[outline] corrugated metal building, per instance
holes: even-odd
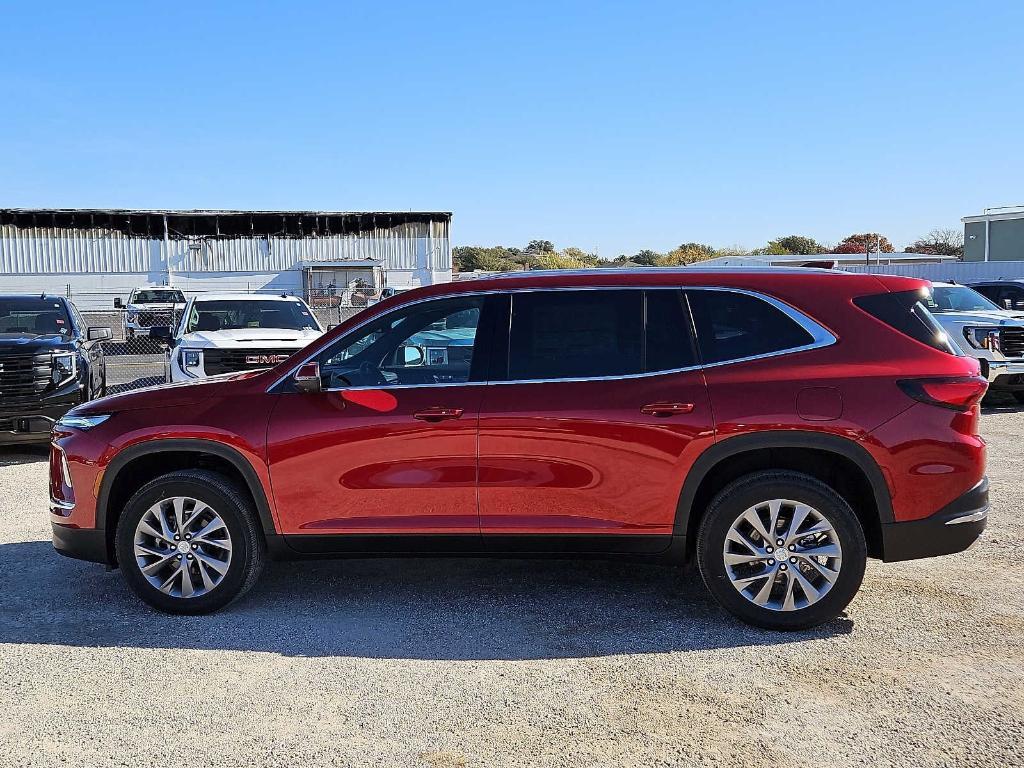
[[[189,293],[209,291],[252,291],[288,293],[343,301],[353,287],[413,287],[452,280],[449,212],[312,212],[47,209],[0,209],[0,291],[69,293],[82,310],[109,308],[111,296],[126,296],[132,287],[170,285]]]

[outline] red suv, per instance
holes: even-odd
[[[988,508],[984,442],[978,435],[979,402],[987,387],[975,362],[951,344],[920,301],[930,289],[924,280],[810,270],[643,270],[519,274],[434,286],[401,294],[363,312],[273,369],[117,395],[79,406],[55,426],[50,467],[54,545],[61,553],[120,567],[130,587],[150,605],[172,613],[206,613],[224,606],[254,584],[266,558],[430,555],[621,556],[676,563],[695,558],[708,588],[727,610],[758,626],[787,629],[812,626],[840,614],[858,590],[868,556],[894,561],[962,551],[983,532]]]

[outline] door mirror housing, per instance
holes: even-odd
[[[121,299],[118,297],[113,299],[113,307],[116,309],[120,309],[124,306]]]
[[[170,340],[172,336],[170,327],[164,326],[157,326],[150,329],[149,334],[151,338],[166,340]]]
[[[112,337],[112,329],[109,327],[89,327],[87,330],[87,338],[90,341],[105,340],[110,340]]]
[[[296,387],[299,392],[309,393],[320,392],[322,388],[319,364],[314,361],[310,361],[303,364],[298,368],[293,376],[293,381]]]

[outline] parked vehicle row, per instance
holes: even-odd
[[[695,559],[710,593],[729,611],[758,626],[790,630],[827,621],[845,608],[859,588],[867,556],[900,561],[964,550],[983,532],[988,509],[984,442],[978,434],[979,405],[988,383],[927,307],[936,300],[924,280],[812,270],[689,270],[535,272],[420,288],[386,300],[351,319],[269,370],[247,371],[113,396],[76,407],[55,426],[50,461],[51,518],[55,546],[61,553],[118,567],[133,590],[153,607],[175,613],[206,613],[227,605],[255,583],[265,559],[410,554],[626,557],[676,563]],[[182,355],[189,334],[221,332],[201,325],[205,309],[194,299],[173,354]]]

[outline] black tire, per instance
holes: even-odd
[[[705,584],[720,605],[745,622],[758,627],[775,630],[800,630],[816,626],[835,618],[847,607],[859,589],[863,578],[867,555],[864,532],[859,520],[847,502],[827,485],[810,476],[791,471],[771,470],[753,473],[738,479],[721,490],[711,502],[701,522],[697,544],[698,565]],[[731,527],[744,511],[755,505],[773,499],[785,499],[810,505],[832,525],[842,549],[842,563],[832,588],[816,602],[794,610],[776,610],[758,605],[743,596],[729,579],[723,554],[727,535]]]
[[[118,522],[115,541],[118,564],[131,590],[152,607],[164,612],[176,614],[206,614],[219,610],[246,593],[257,580],[265,560],[266,543],[249,494],[227,477],[209,470],[191,469],[173,472],[156,478],[137,491],[128,502]],[[232,550],[229,566],[220,583],[204,594],[187,598],[167,594],[151,584],[142,573],[134,554],[134,535],[140,520],[150,507],[160,500],[176,496],[190,497],[207,504],[221,517],[230,535]]]

